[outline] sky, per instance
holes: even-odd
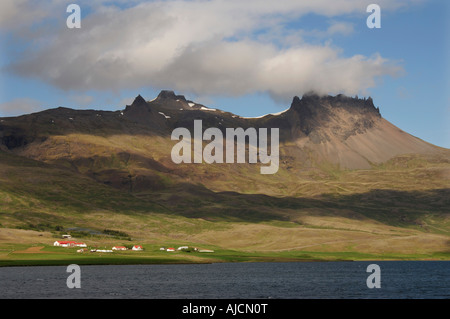
[[[139,94],[150,101],[163,89],[170,89],[190,100],[247,117],[279,112],[289,107],[293,97],[312,91],[322,94],[372,97],[383,117],[403,130],[426,141],[450,149],[450,5],[448,0],[276,0],[188,0],[154,1],[64,0],[1,0],[0,8],[0,117],[15,116],[61,106],[77,109],[121,110]],[[381,12],[381,28],[368,28],[366,20],[372,14],[365,9],[372,3],[379,5]],[[81,12],[81,28],[68,28],[66,21],[71,14],[66,8],[72,3],[79,5]]]

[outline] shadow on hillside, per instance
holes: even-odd
[[[276,197],[260,194],[245,194],[233,192],[213,192],[201,185],[185,184],[151,195],[152,199],[164,206],[174,214],[192,218],[203,218],[209,220],[218,220],[242,222],[291,221],[297,216],[296,212],[308,213],[308,215],[325,216],[342,216],[355,219],[369,218],[382,223],[393,226],[423,226],[422,217],[432,215],[441,216],[449,213],[450,201],[450,189],[438,189],[426,191],[373,190],[369,192],[349,195],[327,194],[314,198]]]
[[[139,178],[129,174],[125,166],[118,175],[115,166],[129,163],[130,157],[129,153],[120,153],[116,158],[117,162],[101,157],[92,163],[84,164],[86,168],[99,166],[113,170],[81,174],[76,169],[42,163],[0,151],[0,164],[4,162],[4,180],[0,185],[0,190],[10,202],[5,201],[3,210],[20,220],[38,223],[49,218],[38,214],[43,211],[86,214],[101,211],[132,215],[155,213],[172,214],[215,221],[251,222],[290,221],[296,222],[301,214],[311,216],[326,216],[360,219],[368,218],[391,226],[410,226],[428,228],[425,217],[434,216],[440,218],[449,216],[450,198],[450,188],[421,191],[402,191],[385,189],[347,195],[329,194],[313,197],[277,197],[260,194],[246,194],[234,192],[214,192],[202,185],[189,183],[179,183],[175,180],[166,180],[163,175],[148,176]],[[157,171],[170,170],[151,159],[134,157],[133,160],[146,167],[152,167]],[[447,232],[446,225],[442,225],[443,232]],[[113,187],[116,182],[117,188]]]

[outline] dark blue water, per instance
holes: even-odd
[[[312,298],[353,299],[389,299],[424,298],[428,299],[443,298],[450,299],[450,261],[380,261],[373,262],[249,263],[229,263],[186,265],[140,265],[118,266],[81,266],[81,288],[68,289],[66,282],[69,275],[65,266],[45,267],[10,267],[0,268],[0,298],[93,298],[172,299],[257,299],[261,298],[286,299],[308,299]],[[381,288],[368,289],[366,280],[369,275],[366,271],[368,264],[378,264],[381,270]]]

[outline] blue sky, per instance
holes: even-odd
[[[450,5],[444,0],[379,1],[381,9],[381,29],[368,29],[365,23],[369,13],[365,12],[368,1],[317,1],[308,6],[306,1],[287,1],[285,11],[271,1],[226,2],[214,1],[123,2],[102,0],[78,2],[82,10],[82,29],[68,29],[65,24],[67,1],[15,1],[5,0],[0,5],[4,16],[0,15],[0,43],[2,50],[0,58],[0,116],[11,116],[62,106],[83,109],[121,110],[138,94],[151,101],[161,89],[172,89],[189,99],[247,117],[277,112],[288,108],[294,95],[300,96],[311,89],[327,94],[344,93],[348,95],[372,96],[383,117],[407,132],[439,146],[450,148],[450,36]],[[30,12],[24,12],[28,5]]]

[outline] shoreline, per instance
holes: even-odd
[[[187,261],[185,260],[165,262],[149,261],[123,262],[80,262],[80,260],[54,261],[41,260],[29,263],[22,261],[13,261],[4,263],[0,259],[0,268],[25,267],[50,267],[67,266],[71,264],[76,264],[80,266],[122,266],[145,265],[164,265],[168,266],[173,265],[201,265],[227,263],[320,263],[339,262],[343,263],[356,262],[415,262],[413,261],[422,262],[450,262],[450,259],[403,259],[399,258],[395,259],[391,258],[387,259],[361,259],[357,260],[341,259],[305,259],[291,260],[280,258],[281,259],[269,260],[255,260],[233,261],[225,261],[221,260],[211,261]]]

